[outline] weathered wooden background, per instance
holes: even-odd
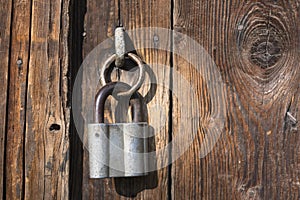
[[[122,22],[127,30],[143,27],[159,27],[174,30],[189,36],[201,44],[215,62],[220,72],[224,83],[226,113],[225,126],[215,147],[206,157],[200,158],[199,150],[203,139],[203,131],[199,131],[193,143],[183,156],[169,166],[159,170],[157,174],[158,182],[156,186],[139,192],[134,199],[300,199],[300,128],[298,123],[300,116],[300,1],[296,0],[251,1],[241,0],[212,1],[194,0],[190,1],[168,0],[141,1],[135,0],[94,1],[90,0],[43,1],[30,0],[1,0],[0,5],[0,78],[1,82],[0,111],[2,118],[0,122],[0,195],[3,199],[125,199],[129,195],[117,193],[113,180],[88,180],[87,155],[77,134],[71,115],[71,93],[77,70],[87,54],[101,42],[112,36],[121,12]],[[203,103],[198,110],[203,128],[209,120],[213,100],[207,93],[204,77],[195,77],[192,65],[178,55],[160,50],[138,48],[137,53],[145,62],[171,66],[172,70],[161,70],[159,65],[152,66],[157,79],[172,87],[180,87],[180,82],[173,82],[176,70],[194,85]],[[160,149],[170,142],[176,133],[175,127],[179,122],[178,101],[166,89],[158,87],[155,96],[148,106],[160,105],[169,116],[158,125],[164,127],[156,138],[156,148]],[[167,39],[171,51],[178,39],[171,36]],[[155,113],[148,113],[150,119],[163,117]],[[129,192],[138,186],[134,183],[127,185]],[[158,160],[158,165],[163,161]]]
[[[9,0],[0,2],[1,17],[0,21],[1,71],[1,102],[0,165],[1,171],[0,179],[1,183],[0,192],[3,199],[61,199],[68,198],[69,192],[69,136],[70,110],[68,93],[69,87],[69,48],[68,44],[69,26],[69,2],[24,0]]]

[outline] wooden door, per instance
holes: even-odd
[[[69,1],[8,0],[0,2],[0,52],[1,102],[0,111],[2,118],[0,122],[0,196],[4,199],[206,199],[300,199],[300,134],[299,130],[300,106],[300,18],[299,1],[251,1],[241,0],[211,1],[195,0],[191,1],[169,0],[138,1],[132,0],[95,1],[91,0]],[[82,62],[97,45],[113,36],[114,30],[119,21],[133,34],[140,28],[155,30],[142,36],[149,39],[148,44],[158,48],[146,48],[134,45],[135,51],[150,68],[159,84],[148,106],[150,124],[156,128],[155,149],[161,149],[172,142],[171,152],[157,160],[158,168],[154,182],[148,179],[125,184],[112,179],[92,180],[88,178],[88,154],[80,137],[84,129],[77,129],[71,113],[72,101],[82,100],[72,98],[72,90]],[[161,167],[175,156],[186,144],[186,140],[173,141],[181,134],[186,138],[192,138],[192,142],[180,157],[167,166]],[[194,96],[187,92],[183,86],[186,82],[191,86]],[[132,82],[129,76],[124,73],[121,80]],[[189,43],[190,39],[201,46],[200,50]],[[171,30],[163,37],[159,34],[159,30]],[[139,91],[145,95],[150,87],[144,87]],[[183,47],[188,49],[183,56],[175,52],[181,52]],[[196,130],[191,127],[190,121],[196,122]],[[111,122],[112,114],[108,112],[106,118]],[[201,63],[202,68],[197,68],[194,63]]]
[[[0,198],[5,199],[67,199],[69,195],[69,139],[70,107],[67,102],[69,98],[69,50],[68,46],[69,24],[69,1],[63,1],[9,0],[0,2],[1,17],[0,34],[1,90],[0,157]]]

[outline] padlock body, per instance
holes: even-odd
[[[89,156],[90,178],[124,177],[143,176],[147,175],[148,169],[148,149],[149,127],[146,122],[139,122],[137,123],[125,123],[107,124],[101,123],[88,125],[88,144]]]

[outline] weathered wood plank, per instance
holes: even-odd
[[[84,32],[79,34],[83,35],[84,33],[86,34],[83,41],[83,50],[82,48],[83,59],[100,43],[109,37],[113,36],[113,30],[117,23],[118,12],[117,1],[98,1],[86,0],[86,13],[84,21]],[[83,161],[82,194],[82,199],[86,200],[89,199],[105,199],[110,197],[110,193],[114,193],[111,181],[107,180],[93,180],[89,179],[89,158],[88,151],[86,148],[87,141],[83,141],[84,143]],[[88,88],[89,83],[83,83],[82,89],[83,91]],[[88,98],[94,99],[94,97],[87,97],[83,95],[82,97],[83,101]],[[94,61],[96,66],[99,62]],[[109,194],[108,192],[110,188],[112,190]],[[86,110],[83,106],[83,113]],[[86,126],[83,131],[87,131]],[[84,118],[83,115],[84,120],[88,120]]]
[[[174,62],[173,88],[181,88],[184,83],[181,79],[186,80],[189,87],[184,87],[178,97],[173,96],[173,140],[180,135],[184,136],[184,140],[174,143],[173,148],[173,158],[178,150],[182,151],[182,146],[186,146],[190,143],[189,138],[193,139],[190,146],[182,156],[172,164],[172,199],[216,199],[211,194],[205,195],[202,187],[211,181],[208,179],[204,179],[206,172],[203,171],[203,159],[200,158],[206,155],[204,149],[215,143],[209,141],[214,137],[218,138],[218,130],[208,130],[217,124],[210,126],[211,118],[214,120],[215,113],[220,112],[224,117],[222,110],[215,110],[216,103],[220,103],[220,107],[225,104],[224,94],[221,88],[214,87],[209,90],[207,84],[214,84],[220,80],[216,80],[217,75],[213,69],[213,65],[210,59],[215,44],[214,40],[214,36],[219,34],[214,32],[214,26],[218,26],[219,24],[212,25],[213,18],[219,15],[210,9],[214,4],[207,1],[195,1],[189,2],[175,1],[174,8],[174,31],[184,34],[195,40],[195,42],[189,42],[184,36],[179,37],[174,32],[174,51],[183,51],[183,47],[187,46],[188,54],[183,57],[180,55],[174,55]],[[212,188],[208,188],[209,192],[216,193],[213,183]],[[196,46],[198,42],[207,52]],[[209,139],[208,144],[204,144],[205,137]],[[187,109],[183,109],[181,104],[186,105]],[[194,119],[198,120],[194,123],[190,122]],[[184,111],[186,118],[182,117]],[[207,134],[214,134],[217,136],[211,136]],[[189,92],[190,88],[194,89]]]
[[[101,199],[105,198],[112,199],[123,199],[129,196],[133,196],[137,195],[135,199],[168,199],[168,172],[167,168],[161,169],[157,171],[158,181],[157,185],[153,188],[145,189],[138,193],[133,192],[139,188],[146,187],[147,183],[144,181],[138,183],[133,181],[129,182],[120,179],[112,181],[111,179],[99,180],[88,180],[88,158],[86,150],[84,155],[83,180],[83,199]],[[170,1],[162,0],[143,2],[134,0],[130,1],[121,1],[121,21],[127,30],[130,30],[143,27],[157,27],[170,28],[171,22],[170,18],[171,6]],[[87,1],[87,11],[85,25],[85,30],[86,36],[84,40],[83,52],[85,56],[101,42],[114,34],[113,32],[118,20],[118,1],[104,2]],[[157,132],[156,141],[156,148],[161,150],[168,142],[168,133],[169,92],[161,84],[157,89],[155,96],[152,101],[148,104],[148,109],[152,111],[156,109],[158,104],[162,110],[162,114],[158,116],[157,109],[155,113],[149,111],[149,122],[156,125],[154,125]],[[152,64],[151,68],[156,76],[157,81],[164,84],[167,88],[169,85],[169,68],[162,68],[163,65],[169,66],[170,53],[153,49],[137,49],[143,46],[136,45],[137,53],[146,63]],[[132,74],[121,73],[122,80],[128,83],[132,83],[133,79]],[[148,86],[141,89],[142,93],[145,94],[149,88]],[[148,40],[153,43],[153,35],[148,34]],[[109,111],[107,116],[108,122],[112,122],[113,116],[109,116]],[[167,160],[158,160],[157,166],[161,165]],[[164,43],[169,43],[165,41],[170,41],[170,37],[166,37]],[[109,99],[110,105],[114,105]],[[83,97],[84,100],[89,97]],[[159,44],[159,41],[154,41]]]
[[[299,83],[300,79],[299,56],[299,3],[292,1],[195,1],[191,2],[183,1],[175,1],[174,24],[174,30],[184,33],[198,41],[212,57],[217,65],[222,75],[222,80],[226,84],[227,102],[225,127],[221,132],[221,136],[212,151],[205,157],[201,159],[200,151],[203,139],[202,131],[198,132],[193,144],[183,157],[172,165],[172,199],[284,199],[299,199],[299,166],[300,162],[299,151],[299,123],[293,125],[287,114],[288,110],[297,120],[299,116]],[[174,68],[183,73],[196,86],[199,94],[206,93],[207,89],[203,77],[195,77],[192,66],[185,64],[179,57],[174,56]],[[199,111],[204,128],[208,122],[204,120],[211,115],[210,110],[214,103],[208,94],[203,97],[197,96],[204,102],[210,102],[211,105],[201,104]],[[174,111],[174,126],[179,115]],[[176,110],[176,99],[173,99],[174,103],[173,110]]]
[[[30,43],[30,57],[28,77],[26,117],[25,150],[25,199],[68,199],[69,191],[69,141],[68,137],[69,131],[69,108],[67,104],[68,98],[68,78],[67,74],[68,70],[68,35],[69,19],[68,17],[69,1],[51,1],[47,2],[32,0],[32,7],[31,28]]]
[[[158,151],[164,149],[169,142],[169,118],[170,100],[169,96],[170,76],[171,34],[159,28],[164,28],[170,30],[171,26],[171,2],[168,0],[141,1],[135,0],[129,1],[123,0],[121,3],[121,20],[127,30],[132,30],[130,33],[133,41],[133,45],[137,52],[137,53],[148,66],[153,74],[154,75],[148,74],[144,82],[147,85],[142,87],[140,91],[144,97],[147,93],[147,96],[153,98],[147,105],[148,111],[149,124],[154,128],[155,140],[155,149]],[[164,167],[168,161],[168,155],[163,155],[160,153],[156,153],[157,159],[156,163],[158,170],[152,174],[140,184],[149,185],[142,192],[137,195],[136,199],[168,199],[169,193],[169,178],[168,167]],[[157,86],[156,91],[152,93],[148,96],[147,92],[153,89],[150,85],[150,78],[155,78]],[[128,74],[125,81],[133,83],[132,75]],[[125,190],[126,184],[120,184],[121,190]],[[142,27],[143,31],[136,31],[134,30]],[[136,185],[131,185],[128,187],[137,187],[138,182]],[[137,42],[140,38],[144,38],[141,42]],[[152,47],[147,49],[146,46]]]
[[[24,141],[25,125],[26,95],[27,77],[29,56],[30,34],[30,19],[31,1],[27,0],[25,1],[13,1],[13,14],[11,32],[11,43],[10,64],[9,68],[10,72],[9,82],[8,117],[7,126],[8,124],[7,134],[6,157],[6,199],[22,199],[24,196],[24,179],[25,181],[24,172]]]
[[[1,92],[0,97],[0,114],[2,117],[0,121],[0,198],[4,198],[3,188],[4,184],[5,170],[5,133],[7,120],[6,117],[6,110],[8,105],[7,102],[7,95],[9,63],[10,36],[11,19],[12,5],[12,1],[2,1],[0,4],[0,10],[5,11],[0,13],[0,33],[1,37],[0,42],[0,78],[1,82],[0,89]]]

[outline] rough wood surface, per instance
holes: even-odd
[[[87,151],[84,152],[83,183],[83,199],[123,199],[129,196],[135,196],[135,199],[168,199],[168,168],[159,169],[157,173],[158,181],[157,186],[147,189],[147,181],[134,181],[127,183],[123,180],[114,180],[110,179],[98,180],[89,180],[88,175],[88,158]],[[85,18],[85,36],[83,49],[84,57],[97,45],[109,37],[113,36],[114,32],[114,28],[118,25],[118,1],[87,1],[87,12]],[[127,30],[130,30],[143,27],[159,27],[170,28],[170,14],[171,6],[169,1],[161,0],[142,2],[134,0],[132,1],[121,1],[121,21]],[[168,142],[168,122],[169,100],[169,94],[168,90],[162,87],[158,87],[154,99],[148,105],[148,109],[155,109],[155,105],[160,105],[162,109],[162,115],[158,116],[153,113],[149,113],[149,123],[156,123],[157,130],[156,143],[156,148],[159,149],[165,146]],[[157,50],[147,50],[143,49],[139,50],[139,46],[135,46],[137,53],[145,63],[154,63],[151,67],[155,74],[158,81],[163,82],[168,86],[170,69],[162,70],[161,65],[169,66],[170,53]],[[132,84],[133,77],[124,73],[121,76],[124,81]],[[113,117],[108,112],[107,118],[110,123],[114,117]],[[148,87],[140,89],[144,95],[150,87]],[[158,166],[162,164],[166,160],[158,160]],[[132,192],[144,187],[146,188],[138,192]],[[108,109],[114,103],[108,103]],[[163,42],[170,41],[170,37]],[[153,182],[156,180],[148,180],[148,182]],[[150,42],[153,42],[153,38],[150,38]],[[84,88],[88,87],[87,82]],[[84,100],[90,97],[83,97]],[[113,45],[112,41],[108,44]],[[153,36],[149,34],[148,38]],[[97,62],[94,63],[97,67]]]
[[[105,199],[161,199],[300,199],[300,134],[299,130],[300,106],[300,47],[300,2],[289,0],[248,1],[244,0],[211,1],[197,0],[188,1],[174,0],[159,0],[149,1],[127,0],[101,1],[87,0],[45,1],[33,0],[12,0],[0,2],[0,78],[1,82],[0,109],[0,199]],[[162,38],[157,28],[141,35],[133,30],[133,39],[145,38],[152,46],[166,48],[170,51],[147,48],[133,41],[136,52],[150,67],[158,83],[154,98],[148,105],[150,125],[154,126],[156,149],[161,149],[173,140],[171,158],[165,155],[156,160],[159,168],[183,149],[189,139],[193,138],[193,142],[181,157],[169,166],[158,170],[153,180],[141,179],[130,180],[118,179],[91,180],[88,176],[88,152],[82,148],[73,123],[70,131],[70,120],[71,88],[80,64],[96,46],[114,34],[114,28],[118,25],[119,13],[126,31],[144,27],[158,27],[172,29],[190,37],[202,45],[206,52],[195,51],[194,46],[182,35],[173,33]],[[106,122],[114,122],[113,109],[116,103],[111,97],[106,106]],[[121,73],[121,80],[132,84],[136,76],[134,71]],[[189,46],[184,56],[170,52],[179,51]],[[83,91],[88,91],[90,82],[82,82]],[[113,48],[113,40],[108,40],[105,49]],[[139,90],[144,96],[149,89],[148,85]],[[211,61],[215,62],[221,78],[215,72]],[[94,99],[91,95],[79,97],[83,100]],[[204,145],[204,140],[217,132],[215,136]],[[191,87],[199,103],[193,102]],[[216,112],[221,114],[217,116],[225,123],[216,122]],[[92,64],[100,66],[102,61],[96,59]],[[207,67],[196,69],[195,62]],[[183,135],[182,140],[174,142],[179,135]],[[217,85],[218,81],[223,82],[222,88]],[[185,82],[192,86],[186,89]],[[208,54],[212,60],[204,58]],[[210,152],[206,155],[203,148]],[[182,103],[188,108],[182,109]],[[69,134],[73,137],[70,143]],[[72,160],[70,169],[70,155]]]
[[[69,1],[59,1],[43,2],[34,0],[16,1],[3,2],[6,16],[1,18],[1,25],[7,26],[5,34],[1,35],[1,71],[1,76],[6,80],[4,52],[9,49],[11,54],[7,55],[9,61],[8,111],[6,139],[6,159],[4,177],[5,177],[3,199],[68,199],[69,191],[68,185],[69,177],[69,141],[68,137],[69,131],[69,122],[68,87],[68,79],[67,75],[69,58],[68,51],[69,17],[68,19]],[[13,10],[11,24],[9,28],[11,5]],[[11,37],[9,48],[7,40],[9,33]],[[5,95],[4,91],[1,95]]]
[[[24,179],[25,181],[24,172],[25,167],[24,164],[24,138],[26,118],[25,119],[26,107],[27,77],[28,69],[30,39],[31,1],[27,0],[28,1],[13,1],[13,9],[11,33],[10,60],[9,71],[10,69],[8,100],[8,111],[6,145],[6,174],[5,172],[6,180],[6,198],[19,199],[24,198],[24,186],[25,188]]]
[[[202,45],[215,61],[222,75],[222,79],[226,86],[227,97],[226,102],[227,116],[225,120],[225,127],[220,138],[211,152],[205,157],[201,159],[200,150],[203,139],[203,133],[198,133],[191,147],[182,158],[175,162],[172,167],[172,199],[299,199],[299,173],[300,159],[299,146],[300,142],[299,131],[299,123],[292,122],[294,117],[299,121],[299,86],[300,78],[299,55],[299,1],[179,1],[175,0],[174,29],[195,39]],[[205,80],[194,76],[193,68],[175,56],[174,63],[175,68],[186,75],[198,89],[199,94],[206,92]],[[211,105],[204,104],[199,111],[203,122],[210,114]],[[174,98],[174,124],[177,124],[176,103]],[[203,100],[208,102],[212,101],[208,95]],[[288,111],[293,117],[289,117]]]
[[[86,35],[83,41],[83,46],[82,51],[83,55],[83,59],[100,43],[109,37],[113,35],[113,28],[117,22],[117,1],[86,1],[86,13],[84,21],[84,32],[81,33],[82,37],[85,32]],[[84,142],[83,146],[84,150],[83,155],[83,160],[82,195],[82,199],[104,199],[110,196],[109,190],[112,189],[112,183],[108,180],[93,180],[89,179],[88,151],[86,149],[86,141],[82,141]],[[83,82],[83,91],[87,88],[89,84]],[[88,97],[83,95],[81,99],[93,98],[95,97]],[[86,126],[83,131],[87,131]],[[103,12],[99,12],[100,9]],[[83,113],[85,110],[83,107]],[[94,62],[97,64],[97,61]]]
[[[12,6],[12,1],[2,1],[0,4],[0,10],[6,10],[0,13],[0,38],[1,36],[0,43],[0,78],[1,82],[0,91],[1,91],[0,98],[0,115],[2,116],[0,122],[0,198],[4,198],[3,188],[5,179],[4,180],[5,168],[5,136],[6,126],[7,118],[6,120],[7,112],[6,113],[7,105],[7,93],[8,81],[9,61],[10,39],[11,16]]]

